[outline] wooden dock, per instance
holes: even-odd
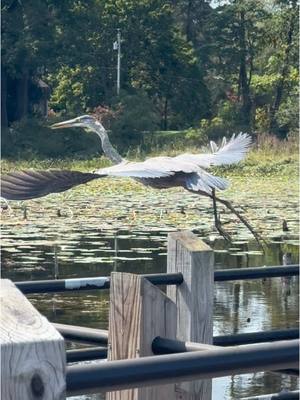
[[[67,395],[90,393],[105,391],[107,400],[162,400],[166,399],[187,400],[211,400],[212,387],[211,382],[212,377],[256,371],[275,370],[295,371],[298,367],[297,340],[283,340],[271,343],[249,344],[224,348],[213,344],[213,297],[216,274],[214,270],[214,255],[212,249],[189,231],[169,233],[168,248],[167,273],[164,280],[134,274],[113,272],[110,278],[93,277],[55,285],[58,290],[62,290],[62,286],[68,286],[66,290],[88,290],[91,284],[100,289],[110,289],[109,332],[92,329],[52,324],[35,309],[20,290],[9,280],[1,281],[1,387],[1,399],[26,400],[32,399],[49,400],[65,399]],[[67,366],[66,353],[63,335],[70,340],[76,340],[79,336],[108,347],[95,349],[94,353],[100,352],[109,359],[99,364]],[[157,282],[169,282],[166,293],[156,286]],[[157,355],[163,342],[170,346],[163,355]],[[279,272],[273,269],[270,276],[278,276]],[[45,288],[45,282],[35,285]],[[27,287],[25,283],[17,287]]]

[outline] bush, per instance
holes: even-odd
[[[79,156],[98,154],[101,150],[101,145],[97,135],[87,134],[83,130],[75,129],[70,129],[62,131],[58,130],[51,130],[49,127],[54,121],[49,122],[44,120],[32,119],[27,119],[12,124],[8,132],[11,145],[3,151],[3,156],[23,159],[35,157],[41,158],[45,157],[56,158],[60,158],[66,156]],[[2,143],[2,146],[6,144]]]
[[[159,118],[152,103],[148,97],[144,92],[140,91],[131,94],[127,93],[123,93],[120,98],[116,99],[115,103],[112,108],[115,110],[117,117],[111,123],[112,137],[114,142],[117,143],[121,151],[126,152],[130,146],[139,146],[143,145],[143,132],[153,132],[159,127]]]

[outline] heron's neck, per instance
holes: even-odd
[[[106,131],[102,128],[97,126],[95,126],[95,131],[101,139],[102,147],[104,154],[111,160],[113,164],[117,164],[123,161],[123,159],[116,149],[111,144]]]

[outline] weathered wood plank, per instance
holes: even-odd
[[[177,309],[177,338],[178,340],[212,344],[213,332],[213,307],[214,261],[213,252],[210,247],[192,233],[188,231],[170,233],[168,239],[168,250],[167,273],[182,272],[185,281],[179,286],[168,286],[167,293],[170,298],[176,303]],[[204,380],[200,381],[188,382],[176,385],[177,399],[184,400],[209,400],[211,397],[211,380]]]
[[[176,306],[165,294],[143,277],[126,273],[112,273],[111,278],[110,301],[109,329],[108,350],[108,360],[114,360],[143,357],[153,355],[151,346],[154,338],[159,335],[172,338],[176,338]],[[163,386],[140,388],[107,393],[107,400],[158,400],[171,399],[175,397],[173,384]]]
[[[1,365],[1,398],[7,400],[30,400],[34,399],[45,400],[58,400],[65,399],[65,365],[66,365],[64,340],[47,319],[40,314],[10,280],[1,280],[1,287],[0,300],[1,304],[0,325]]]

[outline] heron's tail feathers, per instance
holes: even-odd
[[[79,185],[101,177],[99,174],[85,173],[77,171],[59,170],[40,171],[28,170],[26,171],[18,171],[9,173],[1,176],[1,196],[7,200],[23,200],[32,199],[45,196],[51,193],[57,193],[65,191]]]
[[[206,192],[211,195],[212,189],[224,190],[228,188],[229,183],[226,179],[215,176],[206,171],[202,170],[201,171],[193,174],[187,179],[186,186],[187,189],[195,192],[202,191]]]

